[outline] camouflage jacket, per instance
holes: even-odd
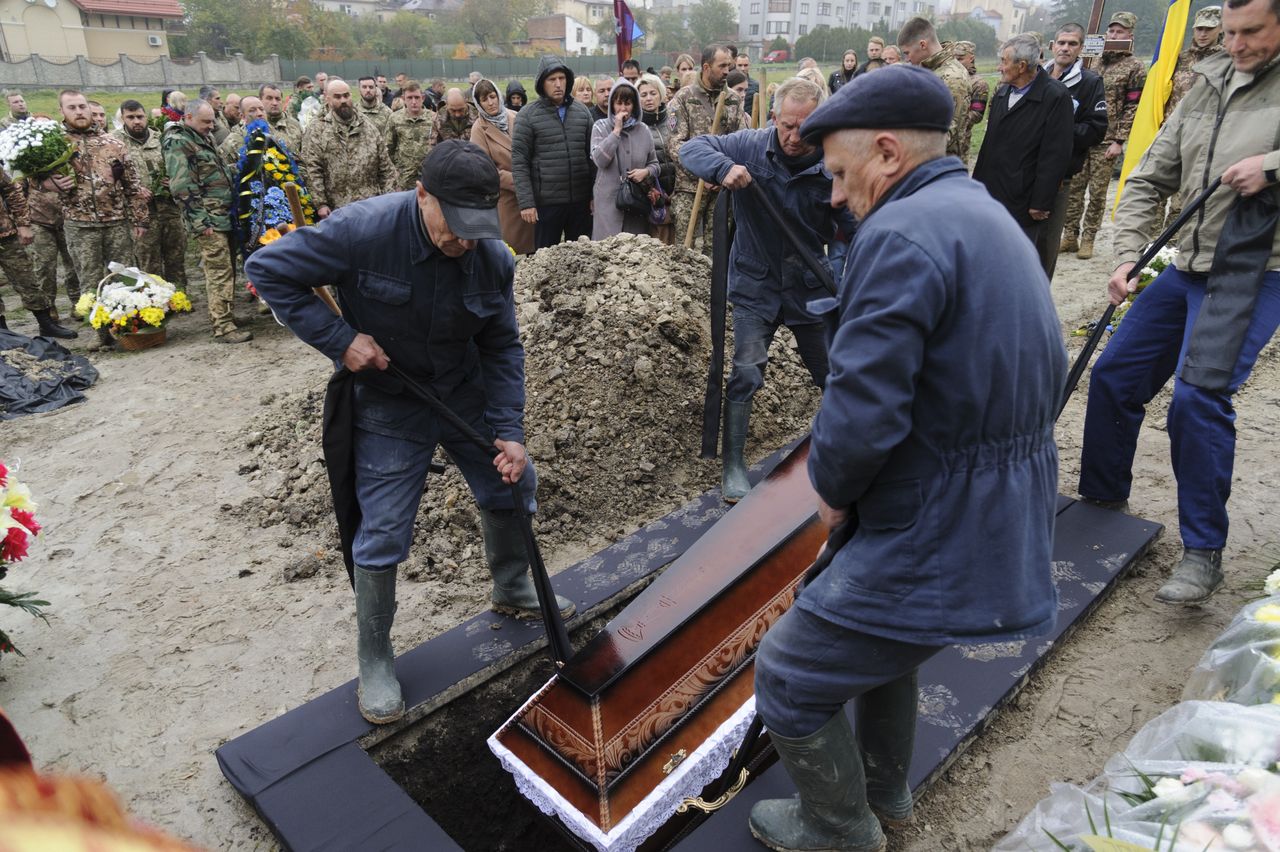
[[[1224,50],[1224,45],[1220,42],[1205,48],[1200,48],[1193,46],[1185,50],[1180,54],[1173,76],[1172,89],[1165,106],[1165,118],[1167,119],[1177,104],[1186,94],[1194,83],[1196,75],[1192,69],[1195,64]]]
[[[64,221],[88,224],[112,224],[129,220],[140,228],[148,225],[148,207],[138,192],[143,186],[139,173],[123,142],[113,136],[94,129],[84,133],[65,128],[78,152],[72,161],[75,172],[75,188],[61,194]]]
[[[946,84],[952,95],[954,103],[954,111],[947,142],[946,153],[951,155],[963,156],[964,142],[964,133],[968,125],[972,85],[968,70],[954,57],[950,43],[944,43],[940,51],[922,61],[921,66],[932,71]]]
[[[32,178],[26,178],[23,182],[25,191],[29,216],[33,224],[54,228],[61,229],[63,222],[63,216],[61,194],[56,190],[47,190],[42,188],[39,182]]]
[[[674,116],[674,129],[667,140],[667,153],[677,165],[675,192],[695,192],[698,184],[698,178],[684,168],[680,161],[679,152],[684,143],[695,137],[710,134],[721,89],[709,90],[703,87],[700,79],[692,84],[681,88],[671,100],[667,109],[668,113]],[[730,91],[726,98],[718,135],[725,135],[735,132],[744,126],[742,102],[737,93]]]
[[[980,74],[973,72],[970,76],[970,101],[968,111],[968,121],[970,127],[978,124],[983,120],[989,100],[989,82]]]
[[[442,107],[435,115],[430,143],[431,148],[444,141],[452,139],[470,140],[471,127],[478,118],[478,114],[473,106],[468,106],[468,112],[466,118],[461,120],[453,119],[450,115],[447,107]]]
[[[1128,138],[1146,78],[1146,71],[1142,61],[1130,53],[1118,52],[1104,52],[1099,70],[1103,80],[1108,112],[1108,130],[1104,141],[1123,144]]]
[[[215,110],[214,117],[214,127],[212,133],[215,147],[223,142],[232,130],[222,110]]]
[[[117,130],[112,134],[125,144],[129,156],[133,161],[144,187],[151,191],[154,197],[149,209],[154,212],[154,202],[158,200],[172,201],[168,186],[168,175],[161,146],[160,136],[155,130],[148,128],[146,141],[140,142],[135,139],[124,129]]]
[[[230,209],[233,199],[233,176],[215,147],[212,136],[201,135],[184,123],[169,128],[161,138],[171,194],[182,213],[183,219],[189,233],[197,235],[209,228],[222,232],[230,232],[232,228]]]
[[[272,135],[275,139],[284,143],[295,157],[300,156],[302,143],[302,129],[300,123],[286,112],[282,111],[274,120],[270,116],[266,119]]]
[[[0,130],[8,127],[20,120],[25,120],[25,118],[30,117],[30,113],[22,119],[15,118],[12,113],[8,113],[4,118],[0,119]]]
[[[4,170],[0,168],[0,240],[15,235],[18,227],[29,227],[31,223],[29,218],[26,199],[20,185],[14,182]]]
[[[357,112],[350,123],[343,122],[335,113],[329,112],[313,120],[306,133],[303,145],[303,169],[316,209],[326,206],[332,209],[360,200],[396,190],[398,176],[389,156],[385,139],[370,122]]]
[[[376,100],[372,105],[366,105],[360,98],[355,104],[356,110],[374,125],[380,133],[385,133],[392,116],[392,112],[389,107],[380,100]]]
[[[407,110],[396,111],[391,118],[385,137],[389,156],[396,167],[400,189],[412,189],[419,174],[422,162],[429,150],[436,114],[425,108],[417,118],[410,117]]]

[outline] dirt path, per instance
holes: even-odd
[[[29,656],[0,661],[0,699],[44,768],[103,776],[138,816],[214,849],[273,849],[269,833],[220,776],[212,751],[227,740],[342,683],[354,674],[350,593],[331,553],[320,553],[321,571],[304,582],[286,583],[283,570],[326,542],[234,510],[259,492],[239,470],[253,459],[244,428],[282,394],[321,386],[328,370],[324,360],[266,319],[254,319],[255,343],[231,348],[212,343],[199,303],[194,316],[178,318],[165,348],[140,355],[94,356],[102,375],[86,402],[63,411],[0,424],[0,455],[23,461],[22,474],[42,503],[40,517],[50,533],[5,586],[39,591],[54,604],[51,626],[5,611],[5,627]],[[1172,612],[1149,601],[1177,553],[1176,514],[1166,438],[1158,427],[1144,430],[1136,473],[1134,511],[1170,528],[1149,557],[923,801],[915,828],[894,843],[898,849],[975,849],[990,844],[1046,793],[1051,780],[1087,780],[1140,725],[1178,699],[1183,680],[1203,649],[1252,592],[1247,588],[1279,557],[1270,543],[1280,540],[1267,480],[1275,478],[1272,447],[1280,421],[1276,359],[1272,350],[1238,400],[1240,438],[1228,553],[1229,588],[1205,608]],[[402,604],[394,636],[400,649],[433,635],[484,607],[484,585],[456,582],[415,586]],[[1067,331],[1100,310],[1110,240],[1103,231],[1096,261],[1063,258],[1054,290]],[[1075,486],[1084,392],[1074,398],[1059,427],[1064,494]],[[564,565],[573,555],[568,548],[550,559]]]

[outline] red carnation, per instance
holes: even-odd
[[[4,463],[0,460],[0,487],[3,487],[7,485],[7,480],[8,470]]]
[[[27,528],[32,535],[38,535],[42,528],[35,518],[32,511],[14,508],[10,510],[12,518]]]
[[[12,527],[7,532],[3,540],[0,544],[0,561],[15,563],[27,557],[29,542],[29,536],[26,529],[22,527]]]

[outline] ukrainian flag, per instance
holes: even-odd
[[[1190,0],[1171,0],[1148,72],[1127,143],[1118,187],[1115,198],[1115,206],[1119,202],[1127,177],[1152,143],[1165,117],[1165,107],[1172,90],[1173,77],[1182,48],[1191,5]]]

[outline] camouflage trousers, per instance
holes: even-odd
[[[21,244],[17,236],[0,238],[0,267],[19,296],[24,307],[30,311],[47,310],[52,304],[47,295],[39,285],[34,274],[27,248]],[[5,305],[0,297],[0,317],[5,315]]]
[[[34,240],[30,247],[30,251],[33,268],[41,288],[49,297],[51,301],[55,300],[58,290],[58,266],[61,259],[63,271],[61,285],[73,307],[79,298],[81,291],[80,282],[70,255],[62,226],[33,223]]]
[[[205,276],[208,310],[214,336],[220,336],[236,330],[233,317],[232,307],[235,284],[235,269],[230,232],[215,231],[211,235],[197,234],[195,238],[201,257],[201,266]]]
[[[1074,237],[1079,233],[1083,238],[1092,239],[1096,234],[1101,224],[1106,197],[1116,163],[1115,159],[1105,158],[1106,145],[1100,145],[1090,149],[1083,170],[1072,178],[1065,223],[1063,231],[1064,235]],[[1086,188],[1088,192],[1087,208],[1085,198]]]
[[[142,270],[162,277],[180,289],[185,289],[187,282],[185,259],[187,235],[179,209],[171,199],[158,199],[151,204],[150,224],[142,239],[135,244],[136,263]]]
[[[128,265],[133,261],[132,235],[127,221],[102,225],[89,225],[65,220],[63,225],[68,252],[72,260],[75,272],[83,289],[95,290],[100,280],[107,274],[107,264],[113,261]]]
[[[712,239],[713,215],[716,193],[709,191],[703,191],[701,211],[694,229],[693,250],[698,251],[710,258],[712,252]],[[695,192],[676,191],[671,197],[671,202],[676,245],[684,245],[694,208]]]

